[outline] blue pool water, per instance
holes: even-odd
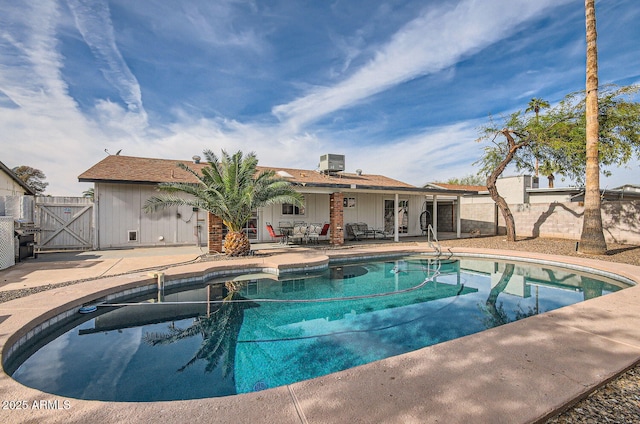
[[[45,392],[76,398],[112,401],[153,401],[224,396],[261,390],[316,377],[482,331],[486,329],[624,288],[622,283],[549,267],[468,259],[441,262],[419,257],[407,257],[402,259],[334,266],[321,275],[299,275],[280,280],[262,275],[236,277],[231,284],[217,281],[171,293],[128,299],[125,305],[114,307],[101,306],[96,313],[78,316],[76,321],[50,336],[47,343],[24,354],[6,367],[18,382]]]

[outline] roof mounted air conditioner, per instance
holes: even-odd
[[[345,155],[330,154],[326,154],[321,156],[320,155],[319,171],[325,173],[331,174],[344,171],[345,169]]]

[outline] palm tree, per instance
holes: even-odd
[[[545,159],[540,167],[540,172],[548,178],[548,188],[554,188],[554,183],[555,177],[554,173],[558,172],[561,169],[551,161],[547,159]]]
[[[95,193],[95,191],[93,187],[87,190],[83,191],[82,195],[83,195],[84,198],[88,198],[92,201],[94,201]]]
[[[528,104],[528,106],[525,110],[525,113],[531,112],[535,112],[536,122],[536,126],[539,122],[539,113],[541,109],[550,107],[550,104],[546,101],[542,99],[536,98],[532,98]],[[535,172],[535,176],[538,177],[538,173],[539,167],[538,162],[538,158],[536,155]],[[554,179],[553,175],[549,175],[550,181]]]
[[[223,149],[220,159],[210,150],[204,150],[204,154],[208,164],[198,172],[183,164],[177,164],[180,168],[192,174],[199,183],[160,183],[158,189],[169,193],[151,197],[145,202],[144,211],[150,212],[170,206],[185,205],[203,209],[220,218],[228,230],[224,244],[225,254],[229,256],[244,256],[250,252],[250,242],[243,229],[252,216],[252,211],[269,204],[288,203],[302,206],[302,196],[294,190],[289,182],[277,177],[274,170],[265,170],[258,173],[257,166],[258,161],[256,155],[252,152],[245,156],[240,150],[231,156]],[[188,193],[189,197],[176,196],[177,192]]]
[[[584,208],[583,227],[579,244],[578,251],[587,254],[605,254],[607,249],[604,237],[601,214],[601,204],[599,184],[599,133],[598,110],[598,72],[596,18],[595,13],[595,0],[585,0],[586,32],[587,49],[586,56],[586,163]]]
[[[546,101],[542,99],[536,98],[532,98],[528,104],[528,106],[525,112],[534,112],[536,117],[536,122],[538,119],[540,110],[544,108],[546,108],[550,107],[550,104]]]

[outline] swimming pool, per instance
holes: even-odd
[[[126,300],[130,306],[102,307],[96,313],[79,317],[73,324],[50,337],[51,341],[24,360],[8,366],[17,381],[43,391],[76,398],[122,401],[147,401],[222,396],[259,390],[319,376],[481,331],[487,328],[618,290],[625,286],[617,281],[549,267],[468,259],[439,263],[423,257],[407,257],[401,259],[334,266],[321,275],[299,275],[280,280],[264,275],[242,276],[227,284],[217,281],[200,287]]]

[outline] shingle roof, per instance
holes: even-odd
[[[452,184],[436,182],[437,183],[430,183],[426,185],[433,187],[437,187],[449,190],[460,190],[473,191],[482,192],[488,190],[486,186],[478,185],[470,185]]]
[[[196,182],[194,176],[177,167],[177,163],[182,163],[197,171],[208,165],[205,161],[197,165],[191,161],[187,161],[134,157],[128,156],[110,155],[87,170],[78,177],[80,182],[144,183],[177,182]],[[417,188],[412,185],[380,175],[358,174],[341,172],[336,175],[326,175],[313,170],[308,170],[289,168],[267,167],[258,166],[258,170],[271,169],[277,172],[282,171],[291,176],[284,178],[293,183],[308,186],[356,185],[360,187],[366,186],[390,188]]]

